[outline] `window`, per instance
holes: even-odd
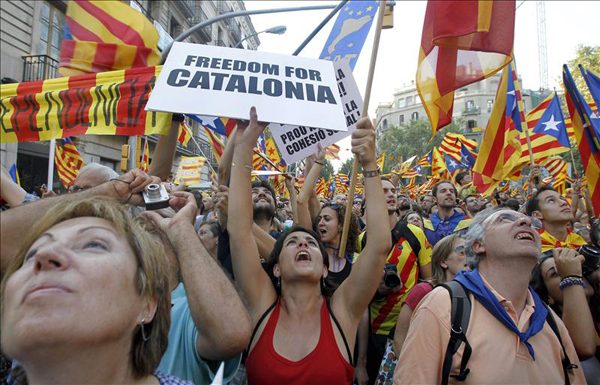
[[[399,125],[405,124],[404,123],[404,115],[402,114],[400,115],[399,116]]]
[[[476,126],[477,122],[474,120],[468,120],[467,123],[467,132],[472,132],[472,131]]]
[[[415,113],[414,111],[411,115],[411,120],[418,120],[419,118],[419,113],[415,111]]]
[[[398,99],[397,104],[397,108],[402,108],[406,106],[406,104],[405,99],[401,98],[403,99]]]
[[[474,110],[475,108],[475,104],[473,100],[468,100],[466,103],[466,110],[469,111]]]
[[[413,97],[411,96],[407,97],[406,98],[406,103],[407,107],[408,105],[412,105],[413,103]]]
[[[388,124],[387,119],[384,119],[382,123],[383,130],[387,130],[388,126]]]
[[[59,56],[60,46],[62,41],[65,16],[61,11],[44,0],[41,6],[40,15],[40,39],[37,44],[37,54],[46,55],[58,60]]]
[[[488,99],[487,102],[487,111],[488,113],[492,111],[493,104],[493,100],[492,99]]]

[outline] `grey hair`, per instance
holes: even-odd
[[[80,175],[86,172],[91,171],[97,172],[102,178],[102,183],[108,182],[112,179],[120,177],[118,173],[112,169],[108,167],[98,163],[88,163],[81,169],[79,173]]]
[[[473,247],[475,242],[484,242],[484,232],[485,228],[483,224],[488,218],[496,212],[508,209],[504,207],[497,207],[495,208],[487,208],[476,214],[471,223],[466,234],[462,237],[465,241],[465,253],[469,264],[473,269],[478,267],[482,255],[474,252]]]

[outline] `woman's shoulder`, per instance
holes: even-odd
[[[157,371],[153,374],[158,380],[160,385],[194,385],[192,381],[183,380],[177,377]]]

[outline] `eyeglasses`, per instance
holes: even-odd
[[[494,214],[487,218],[482,224],[486,224],[490,222],[499,223],[501,222],[512,223],[522,220],[529,217],[526,216],[517,212],[509,211],[501,211]]]

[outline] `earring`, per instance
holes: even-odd
[[[280,277],[276,277],[276,286],[279,290],[281,287],[281,282]]]
[[[143,341],[146,342],[150,339],[149,338],[146,334],[145,329],[145,322],[144,324],[145,319],[142,319],[142,321],[140,323],[141,332]]]

